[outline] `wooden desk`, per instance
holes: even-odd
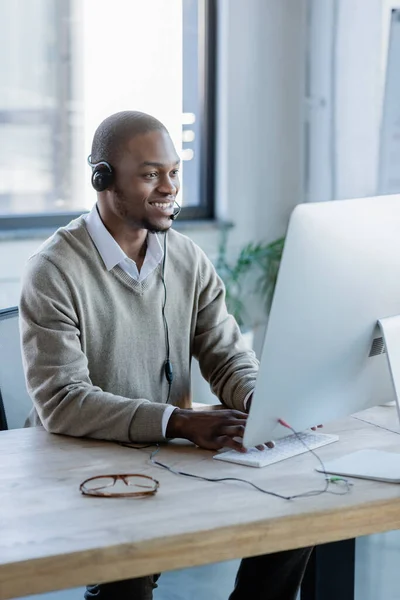
[[[285,501],[262,494],[241,483],[210,483],[179,477],[148,464],[148,450],[135,450],[108,443],[51,435],[40,428],[0,432],[0,600],[25,594],[27,580],[32,594],[98,582],[109,581],[292,548],[328,542],[400,528],[400,486],[356,479],[350,494],[342,496],[329,494],[290,501]],[[315,472],[316,460],[312,455],[303,455],[263,469],[255,469],[211,460],[212,453],[186,445],[171,445],[160,450],[159,460],[183,470],[212,477],[229,475],[247,478],[270,490],[286,494],[303,492],[323,486],[322,475]],[[88,476],[115,472],[141,472],[150,474],[160,481],[159,494],[147,499],[109,499],[85,497],[78,492],[79,483]],[[340,434],[340,442],[318,449],[321,460],[328,460],[357,449],[372,447],[400,452],[399,435],[354,418],[347,418],[324,429]],[[385,423],[396,423],[395,409],[383,409]]]

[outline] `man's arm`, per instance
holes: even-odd
[[[253,352],[247,349],[235,320],[227,311],[225,303],[225,289],[212,264],[202,253],[199,277],[199,294],[198,311],[193,350],[193,354],[199,361],[202,374],[210,384],[213,391],[228,409],[215,411],[196,412],[177,409],[170,417],[167,428],[167,437],[181,437],[189,439],[201,447],[215,450],[224,447],[229,447],[239,451],[245,451],[241,441],[244,431],[249,407],[258,369],[258,362]]]
[[[211,262],[204,254],[200,266],[200,289],[197,320],[193,349],[194,356],[198,359],[202,374],[209,383],[213,392],[225,406],[244,412],[245,406],[245,401],[254,389],[259,364],[253,351],[248,349],[237,324],[233,316],[228,314],[225,301],[225,289],[222,281],[217,274]]]
[[[146,399],[132,399],[106,392],[92,383],[89,373],[87,359],[81,347],[79,324],[72,297],[67,283],[58,269],[46,257],[36,256],[29,263],[24,279],[20,305],[20,323],[23,355],[27,387],[43,425],[48,431],[80,437],[86,436],[101,439],[142,442],[163,440],[162,429],[162,418],[165,410],[171,409],[164,404],[153,403]]]

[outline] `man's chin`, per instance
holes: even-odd
[[[171,227],[173,221],[168,216],[167,218],[155,221],[150,221],[150,220],[145,223],[145,227],[149,232],[154,233],[162,233],[168,231]]]

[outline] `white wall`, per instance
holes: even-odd
[[[336,198],[362,197],[377,194],[377,180],[381,107],[383,90],[382,53],[382,4],[380,0],[343,0],[339,3],[338,26],[336,49],[336,158]]]
[[[220,216],[234,220],[238,226],[234,234],[237,247],[251,239],[271,240],[285,232],[289,214],[296,203],[303,200],[304,153],[303,149],[306,27],[306,0],[222,0],[220,4],[223,32],[220,73],[219,126],[219,180],[218,197],[220,205]]]
[[[384,0],[310,0],[311,12],[309,103],[309,173],[307,199],[311,201],[321,201],[373,195],[377,193],[377,181],[381,110],[382,104],[386,45],[388,8]]]
[[[303,103],[306,35],[306,0],[219,0],[220,49],[218,108],[218,131],[217,200],[219,216],[234,222],[237,226],[231,233],[231,248],[234,253],[244,244],[252,240],[273,240],[285,231],[288,217],[295,204],[303,199]],[[0,241],[0,308],[18,302],[19,280],[25,261],[41,240]],[[193,229],[187,232],[211,256],[215,255],[219,236],[215,230]]]
[[[304,112],[305,62],[307,38],[306,19],[307,0],[219,0],[219,46],[217,122],[218,130],[217,169],[217,216],[237,225],[230,235],[230,250],[235,254],[246,242],[258,240],[271,241],[285,232],[289,216],[294,206],[304,200]],[[216,251],[218,237],[215,233],[191,230],[188,234],[212,256]]]

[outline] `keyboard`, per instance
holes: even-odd
[[[234,450],[224,450],[213,456],[214,459],[258,468],[267,466],[307,452],[309,449],[313,450],[331,443],[338,441],[339,437],[333,434],[323,434],[311,432],[302,432],[297,436],[293,434],[284,438],[277,440],[274,448],[267,448],[260,450],[253,448],[248,449],[246,453],[241,453]]]

